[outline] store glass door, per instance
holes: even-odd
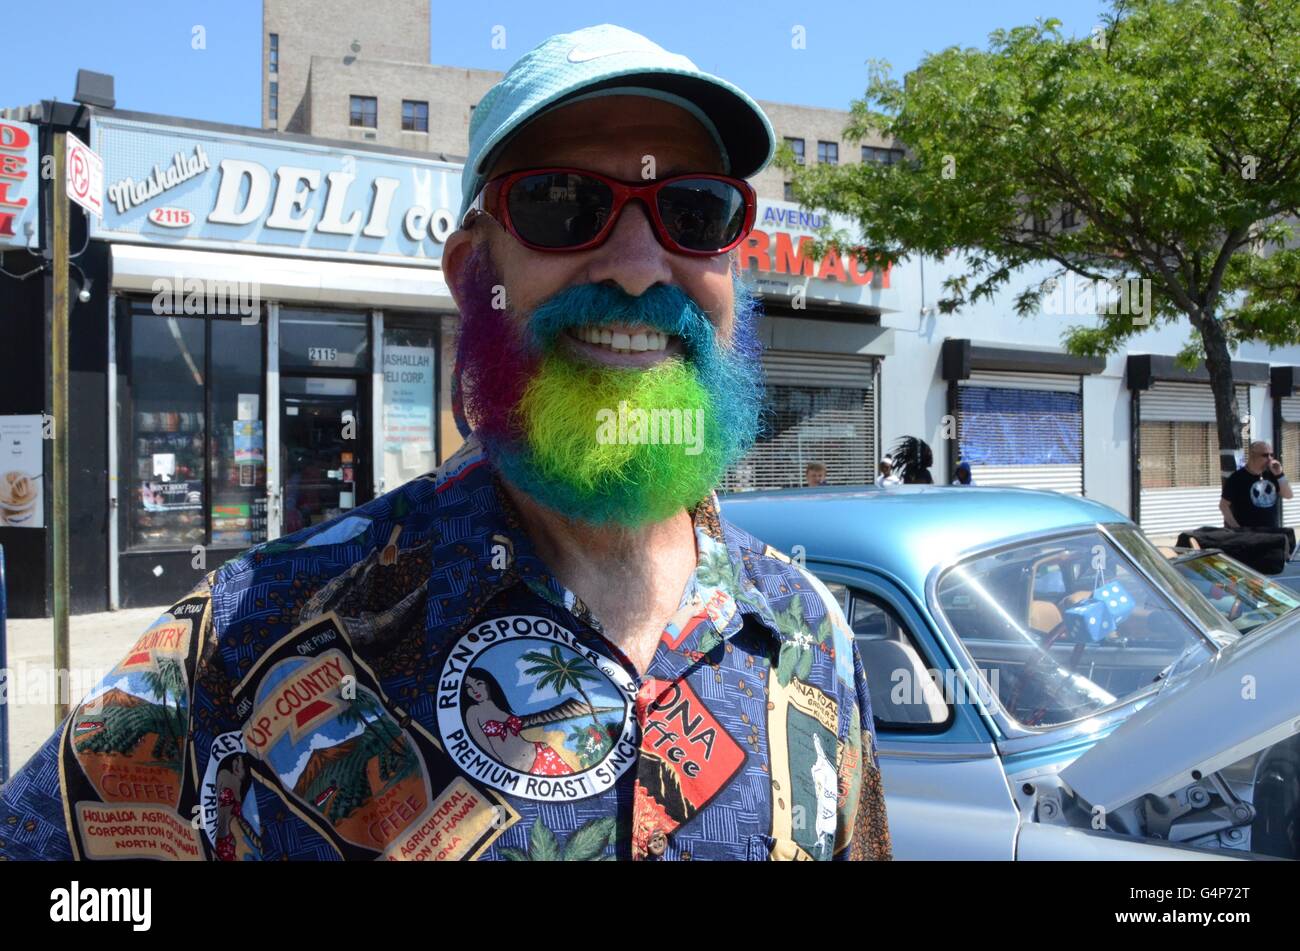
[[[370,436],[362,424],[368,418],[363,377],[280,375],[280,455],[282,482],[281,536],[336,517],[369,500],[371,480],[367,449]]]

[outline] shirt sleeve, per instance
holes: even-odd
[[[80,702],[26,764],[0,790],[0,860],[62,860],[88,858],[199,858],[204,854],[184,805],[196,652],[212,626],[208,576],[140,635],[120,662]],[[110,854],[118,829],[130,830],[134,813],[140,813],[138,828],[153,828],[155,841],[142,836],[133,841],[144,844],[129,854]]]
[[[0,790],[0,860],[70,860],[73,856],[65,822],[58,767],[59,749],[62,732],[62,727],[54,732],[25,765]]]
[[[892,846],[882,780],[878,765],[872,708],[865,671],[856,643],[851,641],[858,716],[856,727],[856,749],[851,735],[844,758],[857,760],[857,776],[848,778],[848,795],[843,797],[840,821],[852,829],[846,859],[857,861],[883,861],[892,859]]]
[[[865,669],[852,631],[838,602],[819,579],[805,571],[806,579],[823,600],[831,629],[833,649],[838,665],[842,662],[840,705],[847,711],[848,725],[840,728],[843,734],[838,765],[838,786],[835,846],[833,856],[836,860],[875,861],[892,859],[892,849],[883,788],[877,760],[872,706]]]

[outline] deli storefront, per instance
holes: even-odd
[[[108,302],[108,606],[166,604],[205,572],[254,544],[336,517],[436,466],[460,441],[449,415],[448,378],[456,312],[439,268],[442,243],[455,227],[461,167],[418,155],[198,123],[112,112],[91,121],[91,145],[105,160],[105,211],[90,236],[106,247],[111,286]]]

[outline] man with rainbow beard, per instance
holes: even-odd
[[[445,243],[441,267],[460,311],[452,406],[465,443],[439,468],[339,518],[263,544],[216,570],[158,620],[0,795],[0,857],[25,858],[508,860],[886,860],[891,851],[864,668],[837,600],[804,568],[721,518],[714,488],[755,441],[762,402],[757,303],[741,278],[735,252],[752,230],[756,201],[746,180],[770,162],[775,142],[769,119],[746,93],[633,32],[606,24],[552,37],[522,57],[478,105],[471,122],[460,228]]]

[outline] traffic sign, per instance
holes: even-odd
[[[68,132],[66,152],[66,184],[69,197],[88,211],[102,218],[103,208],[104,179],[102,158],[72,134]]]

